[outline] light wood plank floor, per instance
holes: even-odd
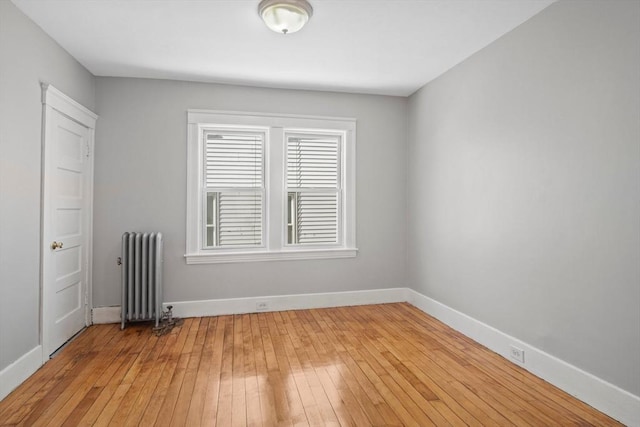
[[[118,426],[155,425],[243,425],[448,426],[509,425],[528,426],[585,425],[604,426],[620,424],[449,328],[410,305],[405,303],[186,319],[184,325],[159,338],[152,334],[149,326],[134,325],[121,332],[118,325],[97,325],[89,328],[0,403],[0,425],[114,425]]]

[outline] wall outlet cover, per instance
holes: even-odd
[[[524,350],[512,345],[510,345],[510,350],[509,355],[510,353],[511,358],[523,364],[525,363],[524,354]]]

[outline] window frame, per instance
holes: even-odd
[[[325,130],[301,129],[294,129],[288,128],[284,130],[283,140],[285,155],[285,163],[284,167],[285,173],[284,179],[285,191],[288,201],[288,193],[293,192],[299,195],[304,192],[313,193],[324,193],[335,192],[337,203],[337,215],[338,221],[336,226],[337,241],[334,243],[318,243],[314,245],[301,243],[288,243],[288,235],[285,235],[284,243],[286,248],[306,248],[315,247],[319,248],[336,247],[342,247],[344,238],[343,227],[344,219],[342,221],[345,201],[344,190],[344,180],[343,176],[345,169],[343,162],[343,152],[347,135],[347,131]],[[298,187],[296,188],[288,186],[288,166],[287,162],[289,137],[303,137],[306,136],[321,136],[338,137],[337,150],[337,168],[336,172],[338,178],[335,189],[330,187],[325,188],[321,187],[313,188]],[[289,219],[287,214],[287,224]]]
[[[350,118],[208,110],[188,109],[187,114],[187,182],[186,249],[185,257],[187,264],[198,264],[261,261],[311,259],[349,258],[357,256],[356,235],[356,119]],[[227,247],[205,248],[203,243],[206,217],[205,212],[203,176],[204,170],[204,135],[206,129],[265,131],[263,154],[263,215],[262,246],[233,248]],[[286,134],[299,133],[340,133],[342,139],[339,154],[340,181],[338,224],[338,242],[334,244],[287,244],[287,202],[288,198],[286,174],[287,159]]]
[[[202,238],[199,243],[200,250],[213,250],[217,251],[229,249],[252,250],[258,250],[265,247],[265,238],[264,233],[266,225],[265,214],[265,207],[266,185],[265,181],[266,171],[265,153],[268,139],[268,128],[253,126],[237,126],[231,127],[227,126],[208,125],[199,127],[199,137],[202,137],[201,147],[199,147],[199,153],[203,154],[200,160],[202,170],[202,174],[199,178],[201,198],[202,220],[201,228]],[[206,136],[211,133],[229,134],[230,135],[236,133],[240,134],[245,132],[251,134],[259,134],[262,141],[261,158],[262,169],[261,174],[261,186],[259,190],[240,187],[211,187],[204,184],[206,169],[206,157],[204,154],[206,143]],[[207,219],[207,206],[205,201],[208,193],[212,193],[216,194],[215,200],[216,210],[220,205],[220,196],[223,192],[234,193],[242,193],[257,192],[261,194],[261,241],[259,245],[206,246],[208,224]],[[220,241],[220,219],[219,212],[216,212],[215,216],[214,231],[215,229],[214,241]]]

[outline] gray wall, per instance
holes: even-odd
[[[640,395],[640,74],[640,3],[635,1],[560,1],[412,95],[409,104],[409,282],[413,289],[539,348],[636,395]]]
[[[39,344],[40,285],[39,281],[40,253],[41,118],[41,98],[40,81],[47,81],[90,109],[94,107],[94,77],[9,1],[0,0],[0,286],[0,371]]]
[[[100,116],[96,139],[94,245],[94,306],[120,305],[120,270],[115,261],[120,252],[120,235],[126,231],[162,231],[165,236],[165,301],[177,301],[378,289],[406,286],[405,254],[406,182],[406,98],[270,89],[170,81],[120,78],[97,78],[97,112]],[[186,168],[186,113],[189,108],[357,117],[357,245],[360,250],[356,259],[262,262],[201,265],[185,265]]]

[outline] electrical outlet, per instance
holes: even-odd
[[[256,310],[259,311],[265,311],[269,309],[269,305],[267,301],[260,301],[256,303]]]
[[[512,345],[510,345],[510,354],[511,358],[523,364],[525,363],[525,359],[523,358],[525,357],[524,350],[519,348]]]

